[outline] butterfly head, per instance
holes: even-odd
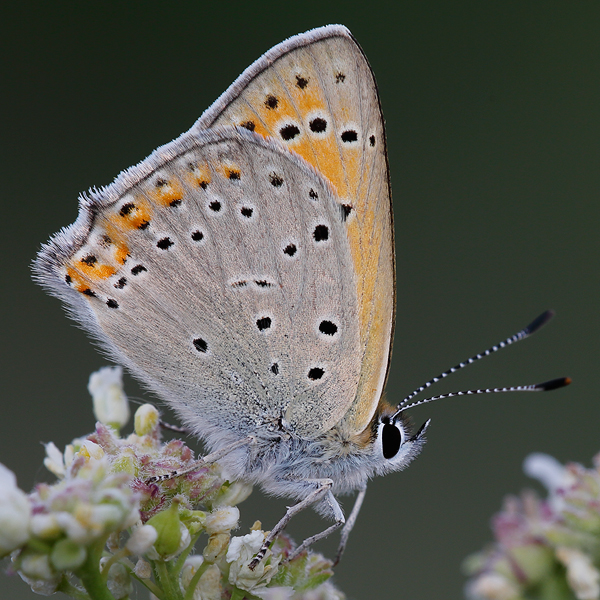
[[[380,402],[371,426],[371,436],[369,441],[376,466],[375,470],[377,475],[384,475],[388,473],[404,469],[420,452],[426,440],[425,434],[430,422],[428,419],[414,434],[410,418],[404,413],[395,414],[397,410],[385,402]]]

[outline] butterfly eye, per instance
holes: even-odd
[[[402,442],[402,435],[399,427],[391,423],[384,423],[380,433],[382,452],[385,459],[391,459],[395,457],[399,450]]]

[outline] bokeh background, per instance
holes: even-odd
[[[22,489],[44,479],[42,440],[62,445],[94,427],[86,386],[89,374],[105,363],[82,332],[66,319],[58,303],[30,281],[29,264],[43,240],[76,217],[78,192],[103,184],[191,126],[204,109],[260,54],[290,35],[331,22],[347,24],[363,47],[377,76],[387,126],[397,241],[398,319],[388,395],[392,402],[442,370],[518,330],[546,308],[555,308],[558,317],[536,336],[454,376],[434,391],[536,382],[567,374],[575,379],[571,388],[547,394],[522,394],[456,399],[414,409],[414,420],[433,419],[425,451],[407,471],[371,482],[361,516],[334,579],[350,598],[396,597],[420,600],[463,597],[462,559],[491,539],[489,521],[505,496],[532,484],[521,472],[522,459],[533,450],[587,464],[599,449],[599,398],[598,241],[600,174],[600,4],[596,1],[506,1],[501,3],[456,1],[263,2],[23,2],[4,6],[0,39],[1,190],[3,258],[0,429],[0,460],[16,472]],[[266,499],[258,489],[242,507],[245,528],[259,518],[268,529],[282,513],[286,502]],[[19,579],[0,576],[0,598],[35,598]],[[298,540],[324,526],[314,514],[293,521],[291,532]],[[321,551],[333,556],[337,538],[320,544]],[[126,388],[133,397],[143,394],[130,378]]]

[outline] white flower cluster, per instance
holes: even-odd
[[[15,474],[0,463],[0,557],[7,555],[24,544],[29,539],[29,529],[31,522],[31,508],[26,494],[18,489]]]
[[[102,551],[111,533],[127,530],[140,521],[140,495],[131,489],[132,477],[128,473],[112,471],[111,461],[100,446],[88,440],[77,449],[69,447],[63,457],[54,445],[47,445],[47,465],[62,478],[53,485],[41,484],[28,496],[17,490],[21,515],[28,515],[28,520],[21,519],[19,536],[12,535],[12,544],[2,544],[5,551],[21,549],[13,554],[13,563],[19,574],[37,593],[48,594],[53,593],[67,584],[65,572],[76,572],[83,567],[90,556]],[[0,520],[8,519],[6,494],[0,492]],[[108,575],[109,582],[118,573],[113,569]]]
[[[218,465],[195,464],[193,453],[181,440],[161,441],[159,412],[152,405],[139,406],[134,417],[134,432],[122,438],[118,434],[130,415],[119,368],[105,368],[92,375],[89,387],[98,421],[95,433],[75,440],[62,452],[51,442],[46,445],[45,466],[58,478],[54,484],[39,484],[30,495],[20,491],[13,473],[0,463],[0,558],[10,555],[13,567],[36,594],[49,595],[59,591],[78,599],[127,599],[133,591],[133,580],[139,581],[156,597],[165,600],[214,600],[251,595],[268,600],[341,600],[344,596],[329,583],[331,562],[312,552],[286,561],[294,545],[281,535],[254,571],[247,567],[267,536],[256,522],[250,534],[232,538],[231,532],[238,527],[239,511],[235,505],[250,495],[251,487],[243,483],[224,481]],[[201,552],[193,553],[201,534],[208,538]],[[186,474],[170,478],[155,477],[175,470]]]

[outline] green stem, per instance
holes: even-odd
[[[28,541],[26,547],[40,554],[49,554],[52,549],[52,545],[37,539],[33,538]]]
[[[169,600],[184,600],[178,584],[177,578],[172,577],[171,569],[166,561],[156,560],[154,563],[157,575],[158,575],[159,581],[163,591],[164,597]]]
[[[211,563],[205,561],[200,566],[195,573],[190,581],[187,589],[185,593],[184,600],[192,600],[194,593],[196,587],[200,578],[205,571]]]
[[[103,577],[107,577],[111,566],[129,554],[127,550],[123,548],[111,556],[108,561],[105,562],[102,568],[101,572]]]
[[[185,561],[194,547],[202,532],[201,530],[192,538],[190,543],[186,549],[180,555],[174,565],[174,571],[178,576],[180,572],[184,565]]]
[[[88,552],[86,560],[80,569],[76,571],[91,600],[115,600],[114,597],[107,588],[106,579],[101,573],[99,563],[107,538],[103,537],[88,548]]]

